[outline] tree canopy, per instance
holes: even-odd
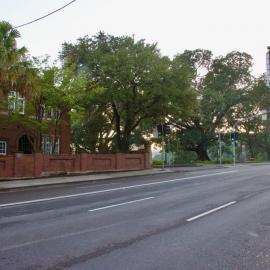
[[[99,86],[98,90],[89,89],[88,98],[85,102],[84,107],[87,119],[82,124],[84,129],[93,126],[97,127],[93,114],[98,114],[101,121],[100,132],[107,132],[102,135],[102,138],[111,137],[113,147],[118,151],[128,151],[131,145],[132,137],[141,124],[145,121],[159,122],[164,120],[167,115],[176,115],[180,118],[184,118],[191,113],[195,103],[195,95],[192,89],[190,71],[189,67],[182,61],[172,61],[167,57],[163,57],[157,48],[156,44],[149,44],[142,40],[136,41],[131,37],[126,36],[120,37],[109,36],[101,32],[92,38],[86,37],[82,38],[75,44],[64,43],[61,57],[66,65],[76,64],[78,72],[83,71],[89,80]],[[108,126],[108,130],[103,129]]]
[[[39,134],[40,141],[35,150],[41,152],[41,138],[43,133],[55,131],[55,139],[58,128],[63,122],[63,114],[67,122],[71,119],[73,146],[77,151],[100,152],[116,151],[126,152],[151,141],[152,128],[157,125],[166,123],[171,125],[173,142],[171,142],[170,151],[174,151],[173,146],[181,151],[194,159],[195,152],[199,160],[210,160],[217,140],[217,133],[223,133],[226,138],[233,129],[241,134],[241,144],[246,146],[252,159],[263,153],[270,159],[269,121],[269,90],[265,83],[265,75],[257,77],[252,75],[252,57],[244,52],[233,51],[223,56],[213,56],[212,51],[201,49],[187,50],[171,58],[162,55],[156,44],[151,44],[142,39],[138,41],[129,36],[114,36],[100,32],[91,37],[87,36],[80,38],[74,43],[64,42],[60,54],[62,65],[48,65],[48,59],[37,59],[28,55],[25,47],[18,48],[17,43],[20,34],[10,23],[3,21],[0,24],[0,97],[6,97],[0,100],[1,109],[8,108],[8,93],[15,90],[19,95],[27,96],[27,106],[23,115],[13,109],[7,114],[1,114],[1,124],[5,122],[13,122],[26,129],[33,130]],[[263,109],[268,116],[267,120],[262,121],[260,113]],[[46,120],[47,115],[54,112],[54,117],[50,122]],[[191,150],[193,154],[186,152]]]
[[[10,23],[1,20],[0,25],[0,91],[6,95],[12,88],[21,93],[29,92],[35,89],[35,69],[32,68],[31,64],[26,55],[27,51],[25,47],[18,48],[16,40],[20,37],[20,33],[15,29],[14,29]]]
[[[229,128],[230,124],[235,120],[234,113],[235,108],[241,103],[245,93],[249,90],[252,79],[250,71],[252,65],[251,56],[245,53],[236,52],[232,52],[224,56],[213,58],[211,51],[199,50],[187,51],[178,56],[191,65],[193,72],[193,84],[197,91],[198,95],[199,106],[197,112],[190,117],[187,121],[179,121],[175,120],[179,129],[179,134],[183,145],[186,150],[197,152],[199,160],[209,160],[207,150],[216,140],[216,135],[217,129]]]

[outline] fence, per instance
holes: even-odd
[[[114,171],[125,170],[137,170],[148,169],[151,167],[150,162],[150,153],[134,153],[96,154],[88,154],[84,153],[76,155],[53,155],[35,154],[27,155],[18,153],[18,154],[7,156],[0,156],[0,178],[16,178],[35,177],[59,174],[65,173],[88,172]]]

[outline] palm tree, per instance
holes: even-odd
[[[15,90],[23,95],[27,92],[35,90],[35,70],[32,66],[26,55],[27,51],[26,47],[17,48],[17,44],[16,39],[20,37],[19,31],[14,28],[11,24],[5,21],[0,21],[0,94],[1,92],[5,95],[11,90]]]

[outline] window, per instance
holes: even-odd
[[[10,91],[8,97],[8,109],[12,111],[14,111],[16,106],[16,92],[14,91]]]
[[[43,153],[47,154],[51,154],[52,146],[51,140],[50,137],[42,137],[42,147]]]
[[[53,119],[53,109],[50,107],[48,107],[46,113],[47,111],[46,117],[47,115],[47,119]]]
[[[6,155],[7,153],[7,142],[5,141],[1,141],[0,139],[0,155]]]
[[[19,152],[21,152],[25,154],[32,154],[33,152],[34,139],[30,136],[24,135],[20,137],[18,143],[18,148]]]
[[[20,94],[15,91],[10,91],[8,97],[8,109],[12,111],[17,112],[20,114],[24,114],[25,104],[25,98],[20,95]]]
[[[48,105],[45,109],[45,119],[50,120],[55,120],[59,119],[60,115],[60,113],[58,109],[53,108],[49,106]]]
[[[58,137],[55,142],[53,139],[54,138],[49,136],[45,136],[43,137],[42,138],[42,147],[43,153],[48,154],[52,154],[53,152],[53,143],[55,143],[55,148],[54,152],[55,154],[59,154],[60,152],[60,140]]]

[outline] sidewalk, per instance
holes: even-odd
[[[53,177],[34,178],[28,179],[12,180],[14,179],[6,180],[0,180],[0,191],[8,190],[12,189],[21,188],[34,187],[54,185],[73,183],[87,182],[110,179],[138,176],[155,175],[155,174],[185,172],[197,171],[201,171],[211,169],[219,169],[231,167],[230,165],[203,165],[198,166],[187,166],[171,167],[167,167],[163,170],[160,168],[154,168],[146,170],[132,171],[111,172],[101,173],[95,173],[80,175],[61,176]]]
[[[171,170],[166,168],[165,170],[159,169],[153,169],[134,171],[115,172],[105,173],[97,173],[81,175],[71,176],[38,178],[17,180],[0,180],[0,191],[18,188],[36,187],[40,186],[53,185],[71,183],[75,183],[93,181],[111,179],[118,178],[122,178],[134,176],[138,176],[151,175],[164,173],[173,172]]]

